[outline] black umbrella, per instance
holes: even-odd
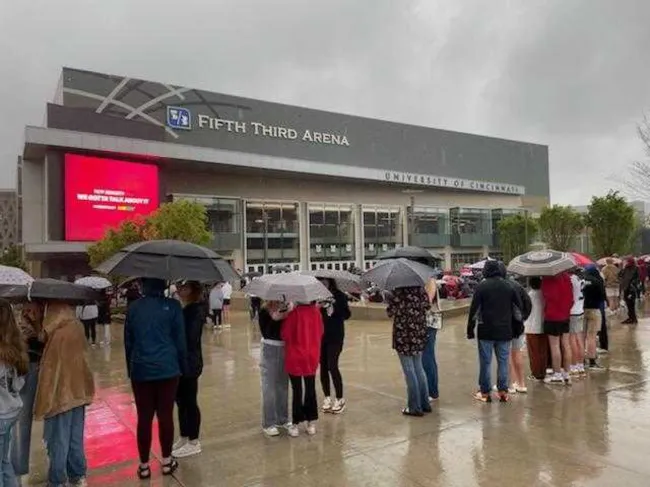
[[[98,266],[96,270],[105,274],[156,278],[172,281],[184,279],[207,282],[214,281],[231,281],[240,279],[240,277],[230,264],[213,251],[204,247],[186,242],[174,240],[155,240],[137,243],[127,246]]]
[[[404,258],[389,259],[379,263],[367,272],[363,274],[362,278],[365,282],[376,284],[380,289],[389,291],[397,288],[410,287],[424,287],[434,275],[434,269],[427,265]]]
[[[72,304],[79,304],[95,302],[103,297],[98,291],[89,287],[75,284],[65,281],[47,278],[35,279],[30,285],[12,285],[0,286],[0,297],[13,302],[25,302],[35,300],[48,300],[63,301]]]
[[[402,246],[378,255],[378,260],[385,260],[403,258],[422,263],[431,267],[437,267],[440,262],[444,260],[441,256],[434,254],[423,248],[412,246]]]

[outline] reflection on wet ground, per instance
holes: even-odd
[[[260,432],[259,334],[243,314],[236,314],[232,328],[218,333],[206,331],[204,339],[205,366],[200,395],[203,416],[201,456],[183,460],[175,478],[163,480],[156,468],[150,485],[219,486],[337,486],[555,486],[647,486],[650,467],[646,454],[650,449],[650,396],[647,380],[650,363],[650,317],[635,328],[614,325],[610,333],[611,353],[602,360],[609,370],[593,374],[569,388],[529,383],[529,394],[516,397],[508,404],[478,404],[470,396],[477,381],[475,343],[465,340],[463,318],[448,320],[437,341],[441,397],[429,417],[407,419],[400,414],[405,394],[401,370],[391,347],[389,322],[349,322],[346,345],[341,361],[349,408],[343,415],[322,417],[316,437],[267,439]],[[98,486],[139,485],[135,477],[137,454],[135,442],[135,411],[126,378],[121,343],[114,343],[112,350],[92,350],[98,395],[87,416],[86,447],[91,474],[89,484]],[[39,484],[45,477],[45,460],[41,441],[34,441],[32,484]],[[35,438],[41,435],[40,424],[34,431]]]

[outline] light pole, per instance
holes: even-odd
[[[415,223],[415,201],[416,203],[415,195],[423,192],[423,190],[413,189],[406,189],[402,190],[402,194],[409,194],[410,207],[410,211],[408,225],[408,245],[414,245]]]

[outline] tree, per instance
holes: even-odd
[[[570,206],[554,205],[543,209],[539,218],[539,226],[542,238],[547,243],[550,248],[560,251],[568,251],[573,241],[577,238],[584,228],[584,224],[582,216]]]
[[[186,200],[179,200],[174,202],[163,204],[154,212],[148,216],[125,221],[116,229],[110,229],[103,238],[89,247],[88,252],[91,267],[95,267],[127,245],[147,240],[166,239],[172,239],[185,241],[208,246],[213,236],[207,229],[207,215],[205,207],[199,203]]]
[[[638,135],[643,145],[647,160],[633,161],[628,170],[627,178],[622,178],[626,191],[630,196],[646,200],[650,199],[650,119],[646,114],[637,127]]]
[[[504,217],[499,223],[498,221],[497,231],[500,247],[504,255],[504,261],[508,262],[513,258],[528,251],[531,243],[533,242],[539,230],[537,220],[527,215],[519,214]]]
[[[637,217],[635,209],[616,191],[610,191],[605,197],[593,197],[588,208],[588,213],[585,218],[585,222],[590,229],[594,250],[598,256],[609,256],[615,253],[624,254],[630,249],[632,241],[637,234]]]
[[[26,270],[26,266],[25,262],[23,258],[22,250],[19,246],[15,245],[9,245],[0,255],[0,265],[15,267]]]

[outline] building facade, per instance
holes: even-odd
[[[34,272],[55,277],[77,274],[85,264],[84,249],[108,228],[124,218],[150,211],[160,202],[187,199],[205,204],[213,237],[212,247],[242,270],[263,271],[278,265],[299,269],[370,267],[381,252],[410,243],[443,255],[449,268],[499,252],[495,229],[500,218],[521,208],[540,208],[549,202],[548,150],[546,146],[388,122],[243,98],[147,81],[65,68],[54,101],[47,105],[47,119],[44,127],[26,127],[20,174],[23,211],[23,238],[27,257],[34,265]]]

